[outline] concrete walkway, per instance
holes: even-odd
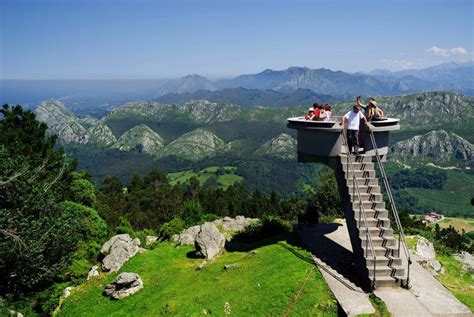
[[[345,313],[349,316],[354,316],[358,314],[368,314],[373,313],[374,309],[370,302],[367,294],[363,292],[357,279],[357,273],[352,263],[352,250],[347,228],[345,222],[312,226],[304,226],[298,230],[300,237],[313,254],[314,259],[325,279]],[[390,312],[394,317],[425,316],[474,316],[467,306],[461,303],[428,272],[417,263],[414,256],[410,271],[410,282],[413,287],[409,290],[401,288],[379,288],[374,293],[385,302]]]

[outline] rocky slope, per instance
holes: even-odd
[[[199,128],[181,136],[166,146],[159,154],[159,156],[165,156],[174,155],[191,160],[198,160],[203,158],[210,157],[227,150],[227,148],[224,141],[208,130],[203,128]]]
[[[140,153],[145,153],[153,155],[158,155],[159,151],[164,145],[164,141],[162,137],[147,126],[148,125],[141,124],[124,133],[113,146],[123,151],[136,151]]]
[[[256,155],[267,155],[277,157],[283,159],[290,160],[294,160],[296,157],[296,140],[288,134],[283,133],[272,139],[266,142],[258,148],[255,152]]]
[[[443,130],[433,131],[423,135],[417,135],[410,139],[396,143],[391,149],[391,160],[397,160],[408,161],[412,163],[417,163],[432,162],[439,165],[469,166],[474,167],[474,147],[470,142],[451,132],[449,133]]]
[[[59,143],[76,144],[84,144],[88,143],[89,139],[86,129],[81,124],[77,117],[69,110],[65,107],[63,103],[57,100],[49,100],[41,103],[35,111],[38,119],[48,125],[48,133],[57,135]]]
[[[99,146],[108,147],[113,145],[117,140],[112,131],[103,121],[98,121],[87,130],[87,134],[89,138],[89,143],[95,144]]]
[[[454,130],[463,130],[470,134],[474,133],[474,98],[450,92],[430,92],[418,94],[397,96],[395,97],[376,97],[378,104],[385,112],[385,116],[389,117],[400,118],[401,130],[433,130],[437,129]],[[352,108],[353,102],[335,104],[333,113],[338,114],[342,114]]]
[[[206,124],[217,122],[221,122],[230,120],[239,116],[242,111],[241,107],[229,104],[222,104],[214,103],[204,100],[195,100],[179,105],[174,104],[170,105],[162,104],[155,101],[142,101],[127,103],[120,107],[113,110],[109,115],[104,118],[105,122],[109,121],[136,118],[145,118],[157,122],[165,122],[188,121],[193,123]]]

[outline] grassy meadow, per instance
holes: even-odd
[[[266,245],[257,246],[254,250],[227,252],[208,264],[200,271],[196,269],[203,260],[186,256],[194,249],[190,246],[176,247],[167,243],[159,244],[157,248],[137,255],[124,265],[120,272],[134,272],[140,275],[144,284],[144,289],[124,300],[114,301],[101,295],[105,285],[112,281],[119,274],[102,275],[75,289],[70,297],[66,299],[58,316],[150,316],[168,315],[177,316],[225,315],[244,316],[282,316],[287,313],[291,316],[337,316],[337,302],[318,270],[314,268],[309,253],[288,243],[283,241],[273,241]],[[223,270],[224,264],[235,264],[236,269]],[[295,294],[299,292],[298,300],[294,300]]]
[[[175,185],[179,183],[183,184],[188,182],[192,177],[196,177],[202,186],[209,178],[214,176],[216,177],[218,185],[224,189],[230,186],[240,182],[244,179],[240,176],[235,174],[236,167],[230,166],[225,166],[221,168],[226,172],[221,175],[217,175],[216,173],[220,167],[215,166],[211,166],[196,172],[192,170],[188,170],[184,171],[169,173],[167,176],[169,180],[171,185]]]

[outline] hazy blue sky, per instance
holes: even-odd
[[[77,79],[152,78],[175,77],[195,73],[211,77],[224,77],[238,74],[259,72],[267,68],[284,69],[290,66],[326,67],[334,70],[355,71],[367,71],[376,68],[387,68],[393,70],[423,67],[449,61],[473,60],[473,0],[349,1],[303,1],[293,0],[225,1],[170,1],[112,0],[108,1],[50,0],[0,0],[0,78],[43,79]]]

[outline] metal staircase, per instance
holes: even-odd
[[[396,225],[397,237],[395,237],[382,192],[376,173],[372,155],[364,155],[357,157],[346,154],[339,155],[340,166],[339,170],[343,177],[345,184],[340,184],[341,198],[346,201],[346,218],[354,254],[360,267],[364,269],[368,279],[366,283],[370,289],[394,286],[408,286],[410,257],[391,191],[374,139],[372,134],[371,138],[376,153],[375,157],[382,177],[385,190],[388,196]],[[346,137],[343,132],[345,146],[347,146]],[[402,248],[404,252],[400,253]]]

